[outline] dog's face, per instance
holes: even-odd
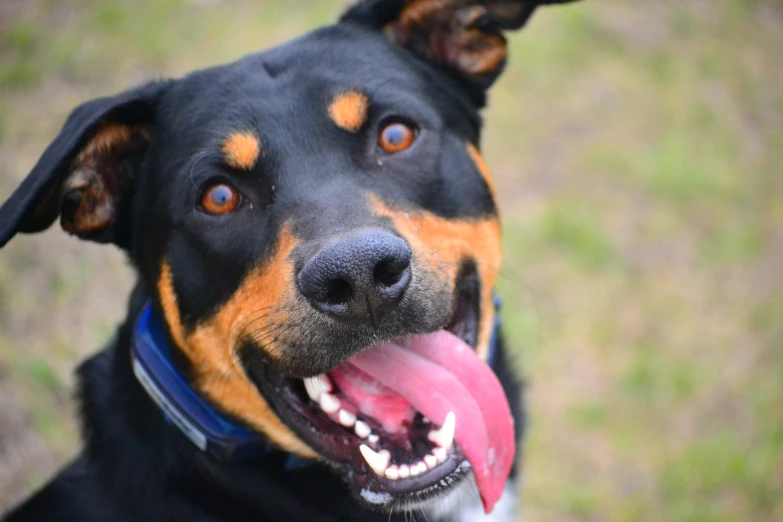
[[[514,456],[513,426],[502,390],[485,363],[494,319],[492,293],[500,263],[500,233],[492,179],[477,149],[483,93],[502,69],[506,47],[500,29],[521,27],[539,2],[377,1],[360,3],[339,23],[272,50],[226,66],[200,71],[180,80],[152,84],[78,107],[25,183],[3,208],[2,242],[18,231],[38,231],[60,216],[63,229],[84,238],[115,243],[128,250],[166,323],[192,385],[219,409],[242,420],[289,452],[325,460],[370,504],[407,506],[449,490],[473,468],[486,505],[494,503]]]
[[[193,346],[192,362],[200,367],[216,336],[225,336],[232,343],[226,353],[263,354],[289,375],[305,377],[325,372],[375,341],[446,327],[461,294],[466,301],[466,337],[485,353],[492,319],[491,293],[500,261],[499,230],[490,177],[476,149],[477,121],[467,98],[446,77],[428,69],[372,31],[343,24],[323,29],[272,51],[250,57],[229,66],[200,72],[171,86],[162,99],[168,114],[157,122],[141,193],[154,195],[134,217],[145,238],[136,237],[137,253],[155,282],[168,323],[183,333],[177,344]],[[345,63],[357,47],[362,54]]]

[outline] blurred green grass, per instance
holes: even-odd
[[[783,163],[783,73],[779,50],[783,48],[783,8],[774,0],[697,0],[678,2],[604,0],[542,10],[523,34],[512,36],[510,67],[492,93],[483,148],[497,179],[504,219],[506,260],[499,287],[505,300],[504,323],[528,380],[532,424],[525,450],[524,509],[528,521],[651,521],[698,522],[783,520]],[[331,1],[187,1],[9,0],[0,10],[0,194],[7,194],[26,173],[72,106],[87,98],[109,93],[147,79],[180,74],[268,47],[335,18],[343,3]],[[108,338],[112,321],[120,317],[130,279],[119,255],[104,248],[85,246],[54,231],[35,239],[18,239],[0,255],[0,367],[20,395],[26,420],[14,441],[40,440],[31,452],[51,456],[15,470],[6,484],[0,471],[0,506],[42,479],[73,451],[76,439],[69,393],[73,363]]]

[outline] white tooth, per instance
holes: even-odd
[[[411,475],[414,476],[419,475],[427,471],[427,467],[424,462],[420,461],[411,466]]]
[[[355,422],[354,430],[357,436],[363,439],[368,438],[371,434],[371,429],[368,424],[363,421],[359,420]]]
[[[319,374],[316,378],[319,384],[321,391],[331,393],[333,390],[332,384],[329,378],[324,374]]]
[[[379,452],[376,452],[366,445],[362,444],[359,448],[361,453],[365,460],[374,472],[379,475],[384,475],[390,461],[390,454],[388,450],[383,450]]]
[[[340,424],[346,427],[353,427],[356,422],[357,416],[345,410],[340,409],[338,415],[338,419]]]
[[[431,455],[426,455],[423,460],[426,465],[428,469],[432,469],[437,466],[438,462],[437,458],[434,455],[430,454]]]
[[[441,447],[437,447],[432,450],[432,454],[436,457],[438,463],[441,463],[445,461],[447,457],[447,452],[449,451],[445,448]]]
[[[328,414],[333,414],[337,412],[340,408],[340,400],[335,396],[328,393],[322,393],[320,397],[319,402],[321,409]]]
[[[439,430],[429,432],[428,436],[429,440],[441,447],[448,449],[452,445],[454,437],[456,425],[456,417],[454,412],[449,412],[446,417],[442,426]]]
[[[399,477],[402,478],[406,478],[410,476],[410,469],[408,465],[407,464],[403,464],[399,466]]]
[[[321,392],[320,386],[317,379],[311,377],[303,380],[307,394],[313,400],[317,402],[320,398]]]
[[[399,468],[395,465],[390,465],[385,471],[385,475],[388,479],[393,480],[397,480],[399,477]]]
[[[379,436],[375,434],[372,434],[368,436],[368,441],[372,444],[376,444],[379,440]]]

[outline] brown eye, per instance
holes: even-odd
[[[415,138],[415,130],[410,126],[404,123],[398,122],[394,122],[384,127],[379,137],[378,143],[382,150],[388,154],[392,154],[400,152],[409,148],[412,144]]]
[[[223,183],[218,183],[209,186],[202,195],[201,202],[202,209],[207,213],[213,215],[223,215],[234,211],[238,208],[240,201],[239,193],[235,189],[228,185]]]

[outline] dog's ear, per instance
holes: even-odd
[[[517,30],[523,27],[539,5],[571,2],[576,0],[363,0],[349,9],[342,17],[341,21],[361,24],[384,32],[391,41],[423,58],[446,68],[476,88],[486,90],[497,78],[502,71],[506,61],[506,41],[504,31]]]
[[[132,179],[148,148],[160,99],[168,87],[170,82],[154,82],[114,96],[88,101],[72,111],[59,134],[48,147],[28,176],[0,209],[0,247],[4,246],[17,232],[30,233],[42,231],[50,226],[59,214],[62,227],[67,232],[85,239],[122,244],[125,240],[119,224],[127,207]]]

